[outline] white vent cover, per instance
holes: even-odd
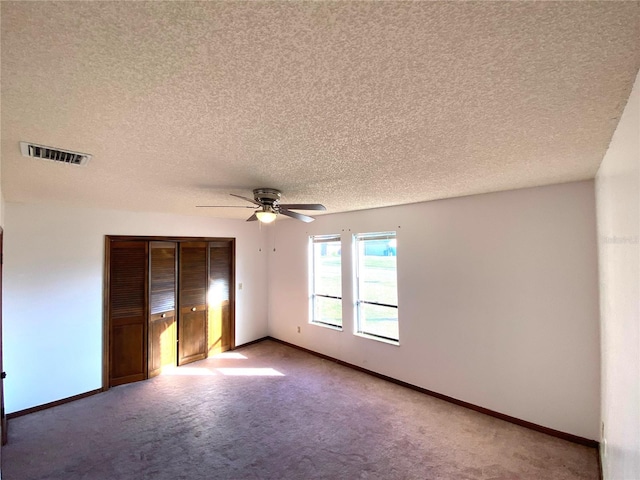
[[[20,148],[23,156],[36,158],[74,165],[86,165],[92,157],[92,155],[49,147],[41,145],[25,142],[20,142]]]

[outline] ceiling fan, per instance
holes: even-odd
[[[246,221],[259,221],[263,223],[270,223],[274,221],[279,213],[280,214],[308,223],[316,220],[312,217],[292,211],[293,210],[311,210],[322,211],[326,210],[325,206],[318,204],[280,204],[281,195],[281,191],[270,188],[259,188],[253,190],[254,199],[239,195],[229,194],[235,197],[240,198],[255,205],[253,206],[219,206],[199,205],[196,207],[205,208],[252,208],[256,210]]]

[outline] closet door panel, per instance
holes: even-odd
[[[172,242],[150,242],[149,247],[149,309],[148,374],[150,378],[159,374],[164,366],[176,366],[177,354],[176,305],[177,291],[176,244]]]
[[[147,373],[146,358],[147,278],[147,242],[117,242],[110,243],[109,298],[109,332],[110,344],[109,385],[113,386],[145,379]]]
[[[178,324],[178,364],[182,365],[206,358],[207,353],[206,344],[207,326],[206,317],[207,278],[208,242],[185,242],[180,244],[179,265],[179,301],[180,309]]]
[[[208,354],[212,355],[229,350],[233,347],[234,340],[232,320],[233,314],[233,288],[235,281],[233,277],[233,242],[230,240],[209,242],[209,298],[207,319],[208,323]]]

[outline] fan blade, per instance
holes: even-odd
[[[255,213],[246,220],[247,222],[252,221],[257,221],[258,219]]]
[[[218,205],[198,205],[195,207],[200,208],[252,208],[256,208],[253,206],[244,206],[230,205],[226,206]]]
[[[282,208],[282,206],[280,206],[279,213],[280,213],[286,216],[300,220],[307,223],[314,221],[315,219],[312,217],[288,210],[286,208]]]
[[[311,210],[326,211],[326,206],[319,204],[280,204],[280,208],[285,208],[291,210]]]
[[[242,199],[259,206],[263,206],[262,205],[253,199],[246,197],[234,194],[229,194],[231,195],[238,198]]]

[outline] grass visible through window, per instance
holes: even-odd
[[[312,316],[312,322],[334,326],[342,328],[342,294],[341,243],[339,237],[330,237],[330,239],[319,237],[312,239],[313,255]]]
[[[395,232],[374,234],[362,234],[356,235],[356,243],[358,279],[356,296],[358,303],[357,332],[397,341],[399,337],[398,318],[396,243]]]

